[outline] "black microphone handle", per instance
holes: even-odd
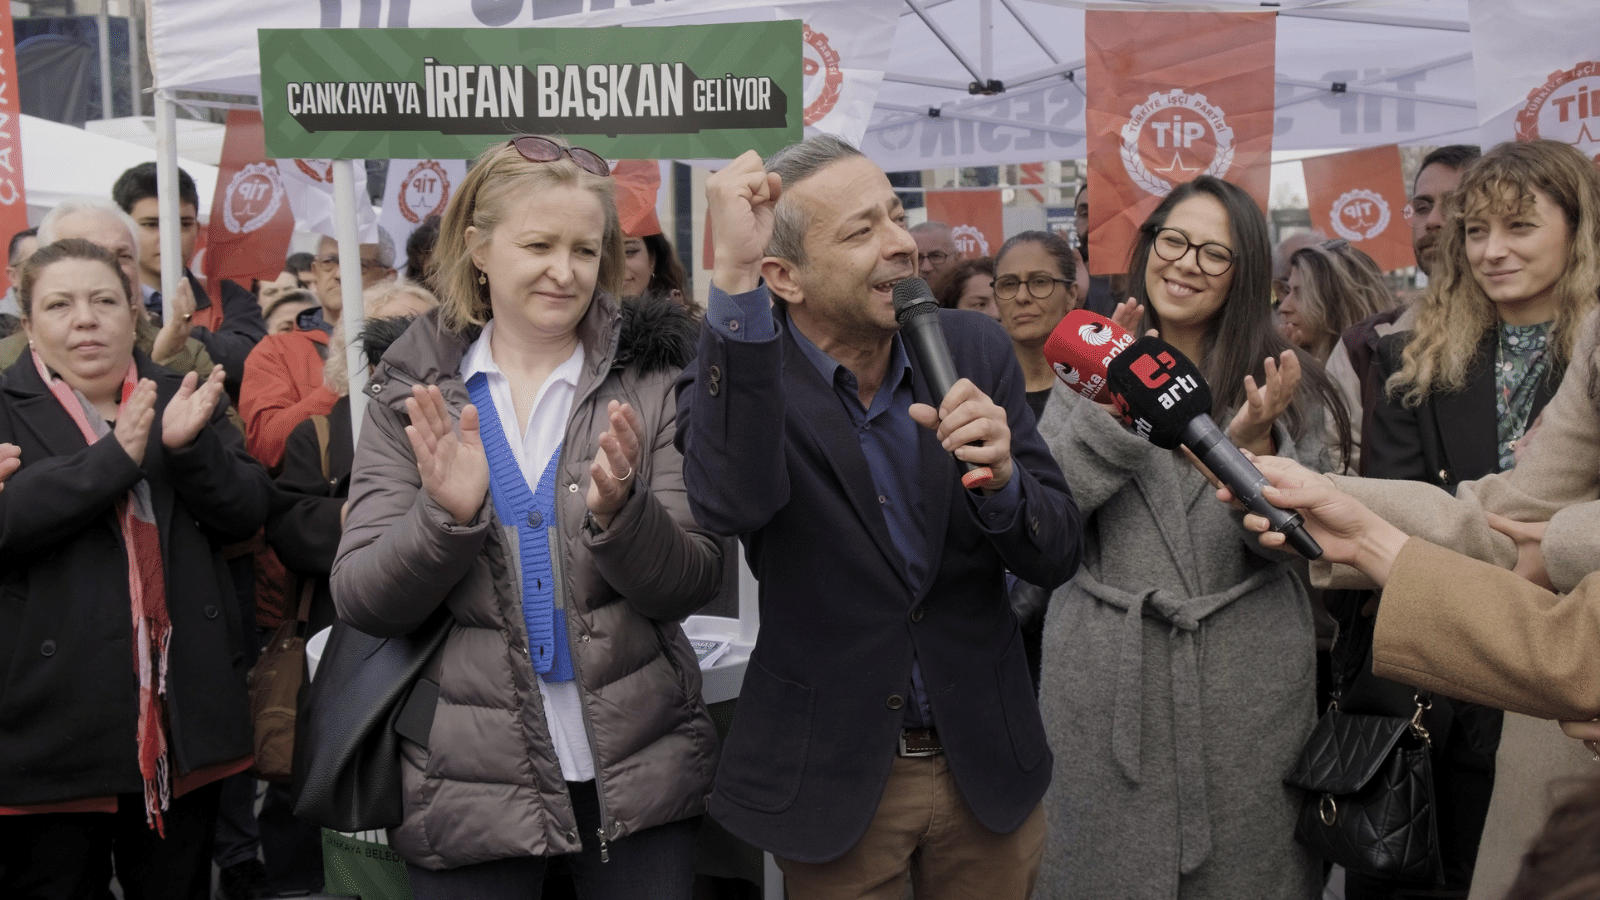
[[[1316,560],[1322,556],[1323,550],[1305,529],[1303,518],[1296,512],[1273,505],[1262,494],[1262,489],[1271,484],[1218,427],[1208,414],[1200,414],[1185,425],[1181,435],[1182,442],[1250,511],[1267,519],[1271,530],[1283,534],[1292,548],[1307,560]]]
[[[959,378],[938,318],[938,307],[930,300],[921,300],[901,320],[901,332],[912,348],[931,391],[935,394],[934,406],[936,411]],[[978,489],[993,479],[991,468],[957,459],[966,472],[962,479],[963,485],[970,489]]]

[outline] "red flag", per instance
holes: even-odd
[[[10,4],[0,8],[0,240],[9,241],[13,234],[28,228],[24,183],[20,126],[20,108],[16,75],[13,24]]]
[[[213,282],[226,278],[259,278],[272,281],[281,273],[296,222],[275,162],[265,157],[262,118],[257,110],[231,110],[228,115],[221,162],[212,203],[207,237],[206,272]]]
[[[995,255],[1004,241],[1004,232],[1000,191],[961,191],[927,192],[925,199],[929,220],[943,222],[951,226],[953,240],[962,258],[969,259]]]
[[[1124,272],[1139,227],[1173,186],[1207,173],[1245,188],[1265,211],[1268,201],[1274,108],[1275,13],[1119,12],[1086,11],[1091,271],[1098,275]]]
[[[1397,145],[1387,145],[1302,160],[1313,227],[1334,238],[1343,238],[1372,257],[1381,270],[1387,271],[1415,264],[1410,230],[1401,213],[1408,201],[1401,169],[1401,158]]]

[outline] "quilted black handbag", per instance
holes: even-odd
[[[415,684],[448,635],[455,621],[443,605],[409,636],[387,639],[370,636],[341,622],[335,624],[301,707],[293,764],[294,815],[326,828],[349,833],[399,826],[403,818],[399,738],[395,726]]]
[[[1305,791],[1294,837],[1320,857],[1352,871],[1376,878],[1441,883],[1443,875],[1436,824],[1437,810],[1433,788],[1430,735],[1421,722],[1432,700],[1420,690],[1414,696],[1416,711],[1411,718],[1342,712],[1336,703],[1318,721],[1286,783]]]

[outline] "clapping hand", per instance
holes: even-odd
[[[113,432],[115,438],[136,466],[141,465],[151,427],[154,421],[154,410],[157,394],[154,382],[147,379],[141,379],[134,390],[120,408]]]
[[[1264,383],[1258,386],[1252,376],[1245,375],[1246,403],[1234,416],[1227,429],[1229,438],[1239,447],[1264,456],[1274,452],[1271,430],[1274,422],[1288,407],[1293,399],[1301,378],[1301,369],[1298,357],[1293,350],[1285,350],[1276,360],[1269,358],[1264,362],[1265,376]]]
[[[194,327],[192,321],[195,305],[192,289],[187,278],[183,278],[173,295],[171,315],[165,318],[152,346],[151,357],[159,365],[170,365],[183,349]]]
[[[21,452],[17,445],[10,443],[0,443],[0,491],[4,490],[4,482],[20,468],[21,462],[20,458]]]
[[[185,376],[178,392],[168,403],[163,413],[162,436],[163,445],[170,449],[185,447],[192,443],[212,416],[223,397],[224,370],[222,366],[215,366],[204,383],[197,390],[198,374],[192,371]]]
[[[462,409],[459,434],[453,426],[447,407],[437,386],[414,385],[412,397],[406,399],[405,406],[412,423],[404,428],[414,452],[424,489],[435,502],[452,516],[457,524],[465,525],[476,517],[488,492],[489,482],[488,464],[479,433],[479,418],[475,406],[468,404]]]
[[[636,411],[628,404],[613,400],[608,403],[609,428],[597,440],[599,447],[590,467],[591,482],[586,497],[587,506],[595,522],[602,528],[608,527],[611,519],[628,498],[641,457],[643,427]]]

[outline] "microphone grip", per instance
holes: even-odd
[[[1307,560],[1317,560],[1324,554],[1321,547],[1303,526],[1303,518],[1296,512],[1286,529],[1280,530],[1285,536],[1289,545],[1298,553]]]
[[[1322,557],[1323,550],[1304,528],[1303,519],[1298,513],[1274,505],[1263,496],[1262,489],[1271,485],[1264,475],[1245,457],[1207,415],[1197,416],[1185,429],[1185,443],[1208,469],[1218,478],[1249,511],[1268,520],[1270,529],[1285,536],[1290,546],[1309,561]]]
[[[930,388],[937,396],[936,409],[959,379],[937,318],[937,308],[929,301],[928,310],[908,317],[903,327],[903,333],[915,350],[925,378]],[[960,480],[967,490],[977,490],[991,483],[994,477],[991,468],[957,459],[965,471]]]

